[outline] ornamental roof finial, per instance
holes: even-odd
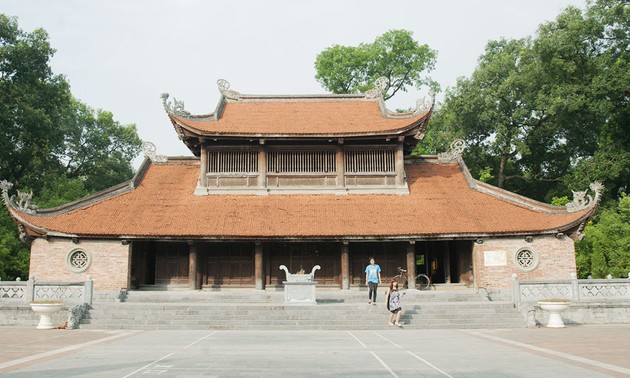
[[[600,201],[601,197],[601,193],[604,187],[601,183],[596,181],[590,184],[589,187],[595,194],[595,197],[588,195],[587,197],[587,190],[577,192],[573,190],[573,201],[565,205],[567,209],[570,213],[582,210],[596,205]]]
[[[387,78],[383,77],[379,77],[375,82],[375,86],[371,89],[365,92],[364,94],[366,98],[371,99],[382,97],[384,92],[387,87],[388,82]]]
[[[25,213],[31,214],[35,214],[39,207],[31,203],[33,192],[25,192],[17,191],[18,199],[17,204],[14,204],[13,197],[9,197],[8,190],[12,188],[13,184],[3,179],[0,183],[0,188],[2,191],[2,196],[3,202],[7,205],[15,206],[21,211]]]
[[[167,101],[170,95],[167,93],[162,93],[161,96],[164,108],[167,113],[183,117],[190,117],[191,115],[189,112],[185,110],[183,101],[179,101],[174,98],[172,103]]]
[[[147,141],[143,141],[142,146],[143,152],[145,157],[150,159],[152,162],[157,163],[162,163],[167,161],[167,157],[163,155],[157,155],[156,152],[156,146],[151,142]]]
[[[238,92],[230,89],[230,85],[228,81],[224,79],[218,79],[217,82],[218,88],[222,95],[227,98],[233,100],[240,100],[241,96],[242,95]]]
[[[460,139],[456,139],[450,145],[451,149],[449,152],[443,153],[438,153],[438,161],[445,163],[449,163],[453,161],[462,154],[466,146],[465,140]]]
[[[416,102],[416,109],[413,114],[416,114],[427,113],[433,106],[435,102],[435,93],[433,90],[429,90],[428,94],[430,98],[423,97],[422,99],[418,99]]]
[[[0,188],[2,191],[2,198],[5,205],[9,205],[10,203],[10,199],[8,194],[8,190],[9,190],[13,187],[13,183],[6,181],[8,180],[4,180],[0,181]]]

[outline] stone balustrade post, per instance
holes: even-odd
[[[35,276],[30,276],[29,279],[26,284],[25,299],[27,303],[32,303],[35,299]]]
[[[83,295],[84,299],[84,303],[91,305],[93,300],[93,283],[92,276],[88,275],[84,284],[84,291]]]
[[[579,285],[576,273],[571,273],[570,276],[571,285],[572,297],[573,301],[579,301],[580,299]]]
[[[520,285],[517,274],[513,272],[512,277],[512,297],[513,301],[517,308],[519,308],[521,300],[520,295]]]

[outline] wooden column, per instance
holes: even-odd
[[[195,290],[199,290],[197,278],[198,270],[198,261],[197,244],[193,242],[189,242],[189,285],[190,289]]]
[[[266,150],[264,147],[265,142],[263,138],[259,142],[260,146],[258,152],[258,188],[267,188],[266,177],[267,168],[266,165]]]
[[[342,143],[343,145],[343,139],[339,139],[339,144],[336,148],[336,161],[337,183],[337,187],[345,187],[345,170],[344,155],[343,148]]]
[[[341,248],[341,276],[342,290],[349,290],[350,286],[350,280],[349,257],[349,250],[348,241],[343,241]]]
[[[451,283],[450,259],[450,242],[446,241],[444,245],[443,251],[444,255],[444,265],[445,279],[445,283]]]
[[[261,241],[256,241],[255,244],[255,286],[257,290],[265,290],[264,280],[263,257],[263,247]]]
[[[415,241],[411,240],[407,246],[407,251],[406,256],[407,264],[408,284],[409,288],[416,288],[416,271],[415,248]]]
[[[403,145],[404,137],[399,137],[397,146],[396,151],[395,165],[396,169],[396,186],[404,186],[404,154]]]
[[[205,140],[201,139],[200,141],[201,145],[200,160],[200,186],[204,188],[208,188],[208,181],[207,177],[208,169],[208,162],[207,147],[205,143]]]

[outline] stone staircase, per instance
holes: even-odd
[[[180,329],[263,329],[267,330],[294,329],[298,330],[339,329],[372,329],[387,328],[388,313],[384,304],[384,289],[379,291],[378,305],[368,305],[366,290],[328,290],[317,288],[317,305],[283,304],[284,292],[274,290],[258,291],[250,289],[230,289],[218,291],[130,291],[124,302],[95,302],[89,312],[81,322],[80,329],[127,329],[131,330]],[[422,291],[408,290],[402,300],[404,312],[401,319],[404,327],[413,329],[484,328],[524,328],[526,324],[520,313],[516,310],[511,302],[501,301],[490,301],[471,289]]]

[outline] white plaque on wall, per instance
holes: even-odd
[[[507,256],[505,251],[484,251],[484,266],[507,266]]]

